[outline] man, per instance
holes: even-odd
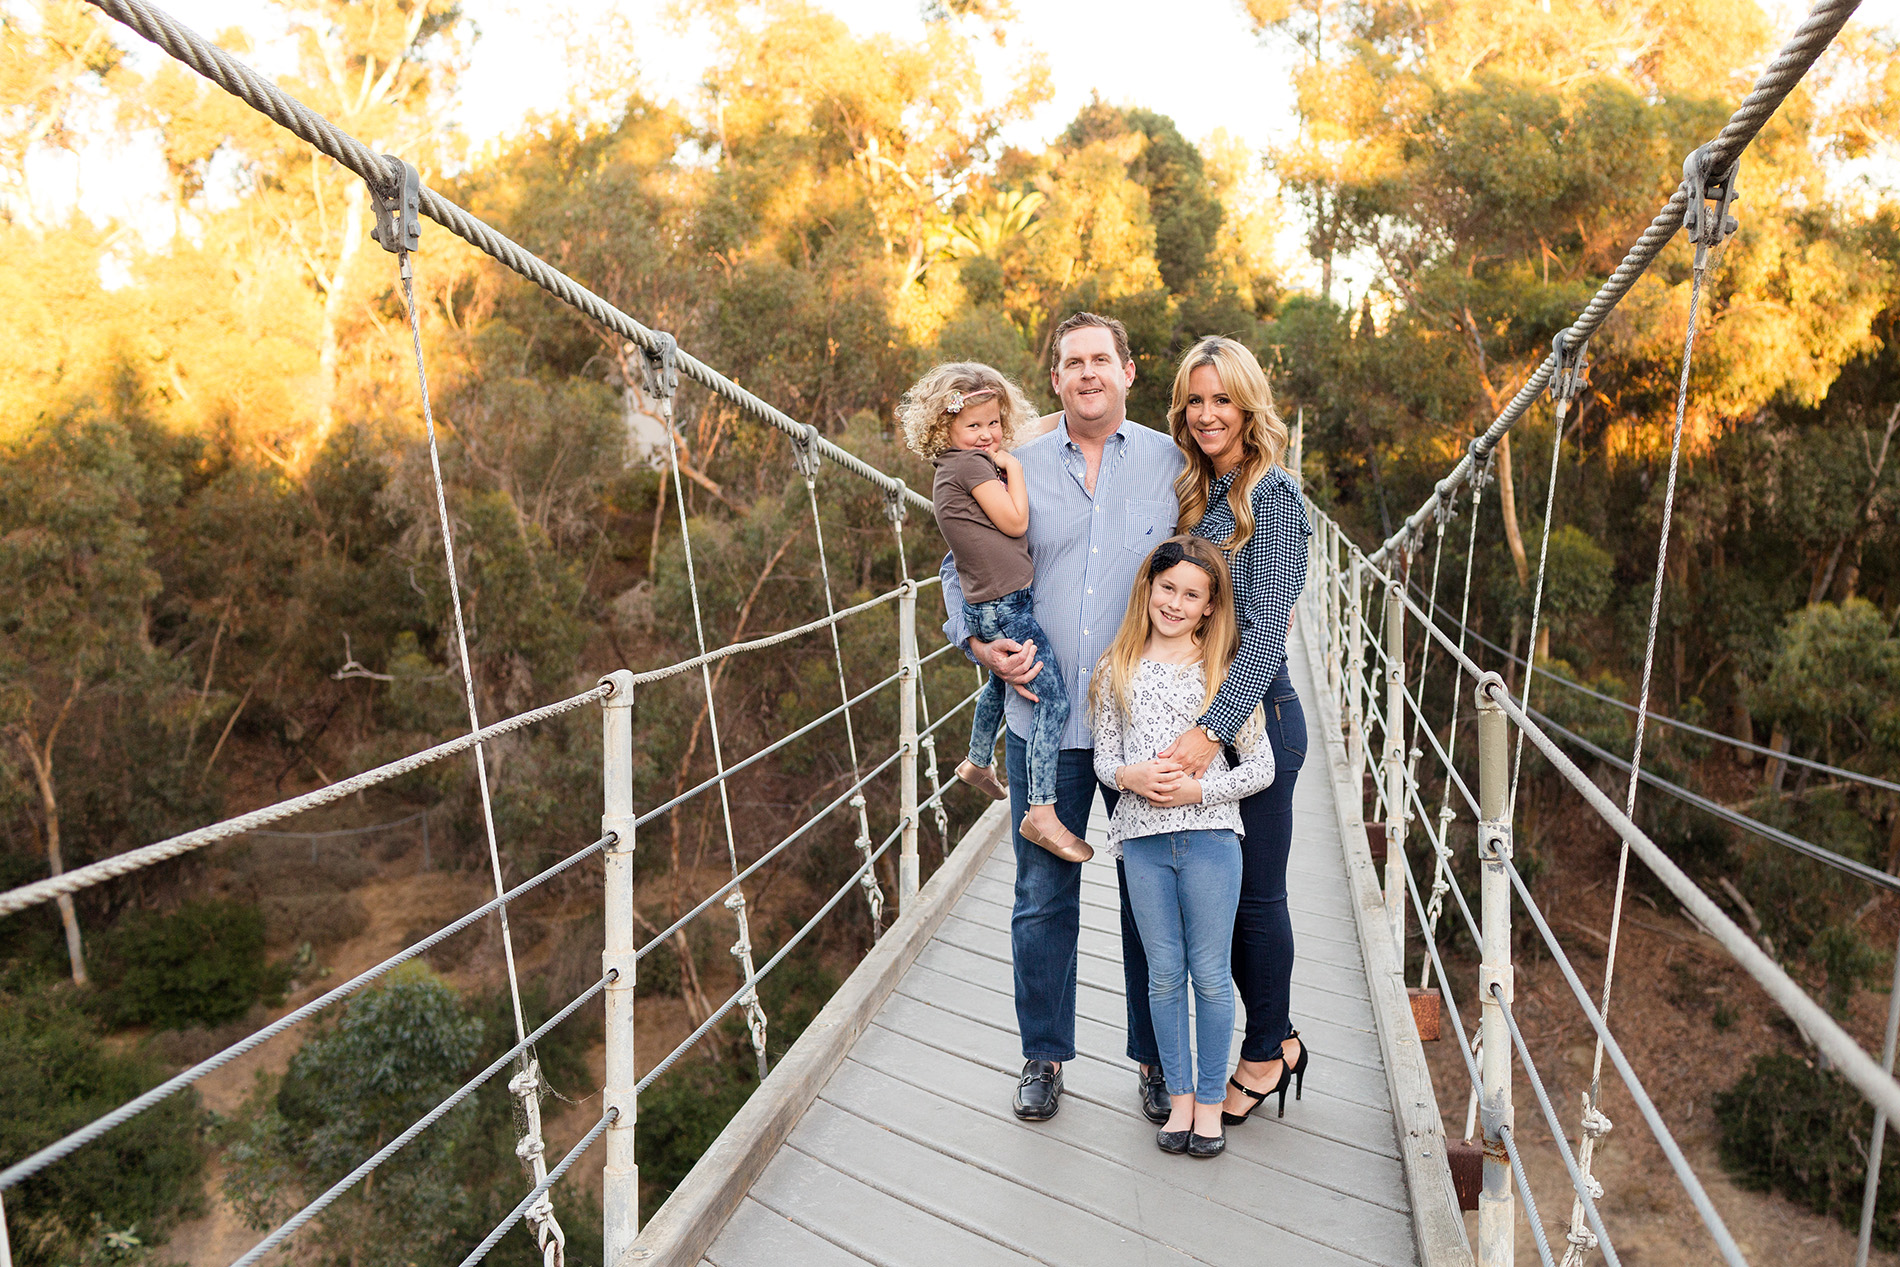
[[[1064,408],[1053,429],[1017,449],[1031,503],[1027,539],[1034,568],[1034,609],[1073,700],[1058,762],[1056,814],[1068,829],[1083,836],[1097,789],[1111,813],[1118,794],[1094,777],[1087,694],[1096,661],[1114,638],[1144,556],[1173,532],[1178,509],[1172,483],[1185,461],[1166,434],[1128,421],[1125,402],[1136,371],[1121,322],[1078,311],[1055,329],[1051,383]],[[1074,1059],[1081,867],[1025,842],[1019,831],[1026,808],[1026,762],[1035,677],[1044,670],[1036,647],[1003,640],[987,643],[970,637],[962,617],[963,602],[954,562],[947,557],[940,572],[948,615],[945,637],[1016,688],[1006,701],[1006,755],[1017,871],[1011,927],[1015,1001],[1025,1063],[1013,1105],[1019,1119],[1046,1120],[1058,1112],[1064,1062]],[[1154,1121],[1165,1121],[1169,1107],[1149,1019],[1145,961],[1126,967],[1129,1016],[1129,1057],[1142,1065],[1142,1108]],[[1122,889],[1124,940],[1131,923],[1125,884]]]

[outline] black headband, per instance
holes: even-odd
[[[1168,540],[1155,549],[1150,559],[1147,575],[1150,580],[1181,562],[1187,562],[1208,571],[1198,560],[1189,557],[1182,542],[1177,540]]]

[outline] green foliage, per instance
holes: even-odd
[[[1764,680],[1749,693],[1750,707],[1767,719],[1781,723],[1831,755],[1845,756],[1870,748],[1884,766],[1900,756],[1900,640],[1887,617],[1869,601],[1856,598],[1841,604],[1815,603],[1790,616],[1781,631]]]
[[[1837,1016],[1845,1017],[1854,991],[1862,985],[1872,985],[1883,979],[1888,963],[1887,956],[1874,946],[1854,927],[1838,923],[1823,928],[1816,934],[1807,951],[1809,959],[1820,967],[1826,977],[1826,998],[1828,1006]]]
[[[1716,1095],[1714,1108],[1720,1133],[1719,1151],[1722,1162],[1742,1187],[1777,1192],[1852,1229],[1858,1226],[1867,1171],[1866,1147],[1875,1110],[1845,1078],[1789,1054],[1758,1056],[1730,1090]],[[1874,1224],[1875,1244],[1888,1250],[1900,1245],[1900,1158],[1890,1145],[1883,1153]]]
[[[112,929],[103,958],[99,1007],[112,1024],[181,1028],[193,1023],[215,1026],[241,1017],[256,1001],[273,1002],[284,984],[284,972],[266,961],[264,918],[256,907],[224,899],[190,901],[168,913],[132,911]]]
[[[252,1226],[262,1230],[332,1184],[459,1087],[481,1046],[482,1021],[467,1014],[453,990],[413,963],[393,973],[389,984],[358,996],[298,1050],[274,1095],[256,1095],[226,1154],[225,1195]],[[399,1267],[448,1243],[471,1198],[455,1181],[454,1161],[474,1121],[474,1106],[465,1104],[439,1121],[324,1213],[314,1236],[331,1251],[375,1267]]]
[[[115,1227],[143,1229],[145,1240],[159,1239],[173,1223],[199,1211],[205,1153],[200,1137],[201,1114],[196,1091],[186,1089],[8,1191],[6,1200],[13,1255],[25,1267],[50,1267],[77,1258],[101,1261],[106,1248],[96,1211],[110,1211]],[[159,1082],[164,1074],[151,1060],[107,1046],[68,988],[36,986],[0,977],[0,1069],[6,1070],[6,1114],[0,1114],[0,1155],[17,1160],[65,1135]]]

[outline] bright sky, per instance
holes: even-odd
[[[1055,96],[1005,139],[1035,149],[1059,133],[1094,92],[1117,104],[1145,106],[1170,116],[1191,140],[1223,127],[1258,148],[1284,137],[1293,123],[1285,46],[1264,45],[1251,32],[1238,0],[1032,0],[1016,0],[1019,18],[1010,31],[1008,53],[1034,48],[1047,55]],[[464,0],[463,10],[480,28],[457,111],[463,130],[476,146],[517,128],[530,112],[559,110],[567,94],[564,42],[545,0]],[[43,210],[70,204],[75,193],[91,215],[151,219],[139,210],[162,185],[156,156],[125,144],[78,159],[56,156],[33,170],[34,198]],[[581,29],[601,21],[618,2],[637,33],[634,56],[640,86],[648,95],[690,104],[708,51],[704,41],[655,17],[659,0],[580,0],[564,10]],[[234,25],[251,32],[260,68],[274,71],[273,27],[259,21],[259,6],[249,0],[160,0],[179,20],[209,37]],[[857,31],[913,36],[923,27],[917,0],[829,0],[827,6]],[[1900,0],[1865,0],[1855,22],[1900,27]],[[1783,31],[1791,28],[1806,4],[1767,0]],[[161,55],[133,36],[145,66]],[[151,227],[160,239],[170,231],[169,218]]]

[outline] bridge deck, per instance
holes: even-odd
[[[1160,1153],[1136,1102],[1136,1082],[1126,1050],[1116,879],[1105,853],[1085,868],[1078,996],[1078,1059],[1066,1065],[1062,1111],[1049,1123],[1022,1124],[1009,1111],[1020,1055],[1014,1016],[1008,930],[1015,864],[1003,839],[761,1175],[705,1256],[711,1267],[850,1264],[1077,1264],[1186,1263],[1413,1264],[1418,1256],[1392,1106],[1352,909],[1335,806],[1321,760],[1297,786],[1290,894],[1299,956],[1292,996],[1295,1023],[1314,1049],[1304,1097],[1276,1121],[1264,1107],[1249,1124],[1229,1129],[1227,1155],[1209,1163]],[[1305,701],[1316,696],[1301,638],[1290,647],[1293,677]],[[1099,846],[1103,824],[1099,799],[1089,833]]]

